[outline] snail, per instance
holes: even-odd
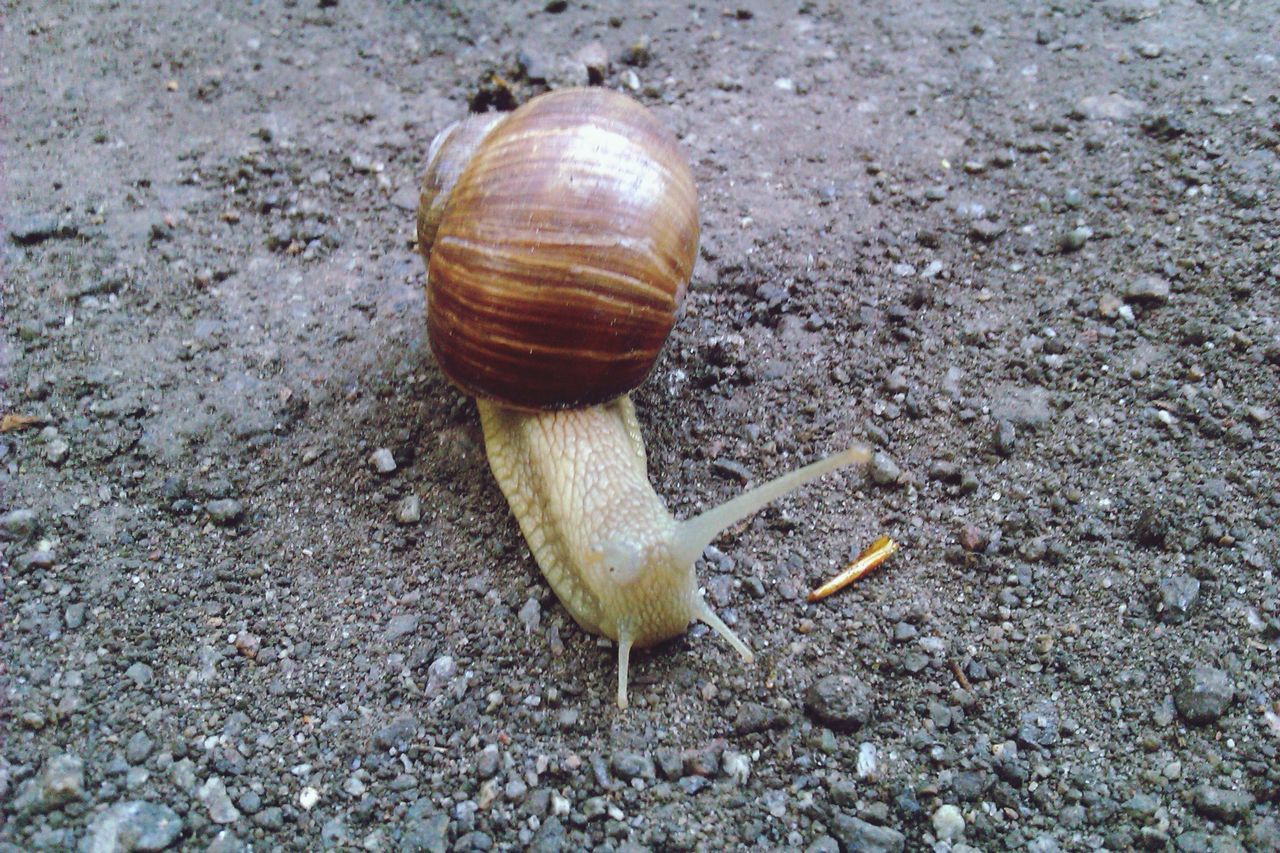
[[[430,347],[445,377],[476,400],[489,465],[544,576],[567,611],[582,628],[618,643],[617,704],[626,708],[629,652],[681,635],[694,620],[705,622],[751,663],[752,651],[709,607],[698,587],[693,563],[720,533],[778,497],[839,466],[868,460],[870,451],[859,445],[787,474],[688,520],[675,520],[648,481],[642,432],[628,394],[647,377],[677,317],[691,276],[700,232],[693,176],[672,135],[639,103],[621,94],[594,88],[558,90],[538,96],[508,114],[476,114],[443,130],[431,144],[418,210],[417,238],[427,269],[427,322]]]

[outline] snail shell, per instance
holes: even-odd
[[[609,401],[637,387],[648,375],[676,319],[695,260],[699,232],[696,192],[691,172],[674,138],[641,104],[604,89],[568,89],[537,96],[510,114],[474,116],[445,130],[433,143],[419,207],[418,240],[428,267],[428,330],[432,351],[446,376],[469,395],[522,409],[576,408]]]

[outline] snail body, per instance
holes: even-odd
[[[642,434],[628,393],[647,376],[675,320],[693,268],[698,236],[696,195],[689,170],[673,139],[642,106],[623,96],[600,89],[559,91],[539,96],[505,117],[475,116],[443,131],[432,146],[418,214],[418,242],[428,269],[428,329],[433,352],[448,379],[476,398],[490,467],[540,568],[566,610],[582,628],[619,643],[618,705],[626,708],[629,652],[683,634],[693,620],[704,621],[750,662],[752,652],[710,609],[698,588],[693,562],[719,533],[792,489],[841,465],[867,460],[870,452],[859,446],[782,476],[692,519],[676,521],[649,483]]]

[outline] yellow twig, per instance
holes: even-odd
[[[39,426],[43,423],[43,419],[35,416],[12,414],[6,414],[0,417],[0,433],[4,433],[33,428]]]
[[[808,601],[813,602],[820,600],[842,589],[871,571],[885,561],[899,549],[898,543],[886,535],[876,540],[838,575],[809,594]]]

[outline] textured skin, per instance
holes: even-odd
[[[528,413],[477,400],[490,464],[540,568],[562,603],[582,628],[617,641],[628,636],[635,647],[644,647],[682,634],[697,613],[698,596],[693,566],[674,566],[670,548],[676,524],[648,481],[643,444],[631,401],[626,397],[588,409]]]

